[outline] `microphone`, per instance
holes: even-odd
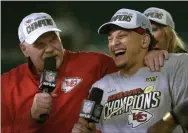
[[[44,94],[44,92],[47,93],[51,93],[56,87],[56,80],[57,76],[56,67],[56,60],[54,56],[50,57],[46,57],[44,61],[44,70],[41,75],[40,80],[39,88]],[[41,114],[40,116],[40,120],[39,120],[36,122],[41,124],[44,123],[46,118],[49,115],[45,114]]]
[[[95,87],[93,88],[92,89],[89,96],[88,100],[84,100],[81,108],[80,114],[79,116],[84,118],[89,122],[95,123],[99,123],[100,118],[103,108],[103,107],[104,106],[100,105],[103,95],[103,90]]]

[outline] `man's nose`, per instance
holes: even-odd
[[[109,44],[114,47],[120,44],[120,40],[116,38],[113,38],[112,42]]]
[[[45,44],[47,45],[45,51],[46,52],[48,53],[53,52],[53,48],[52,44],[48,43],[49,44]]]

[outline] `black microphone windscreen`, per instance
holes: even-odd
[[[55,56],[50,56],[52,57],[46,57],[44,61],[44,68],[45,70],[56,71],[56,60]]]
[[[103,90],[96,87],[93,87],[91,91],[88,99],[92,101],[95,101],[97,103],[95,104],[100,104],[103,96]]]

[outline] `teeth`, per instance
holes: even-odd
[[[126,52],[126,50],[118,50],[113,53],[117,54],[121,52]]]
[[[44,57],[49,57],[56,56],[54,54],[48,54]]]

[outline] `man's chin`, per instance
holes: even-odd
[[[116,65],[118,69],[122,69],[126,67],[126,64],[124,63],[120,64],[116,64]]]

